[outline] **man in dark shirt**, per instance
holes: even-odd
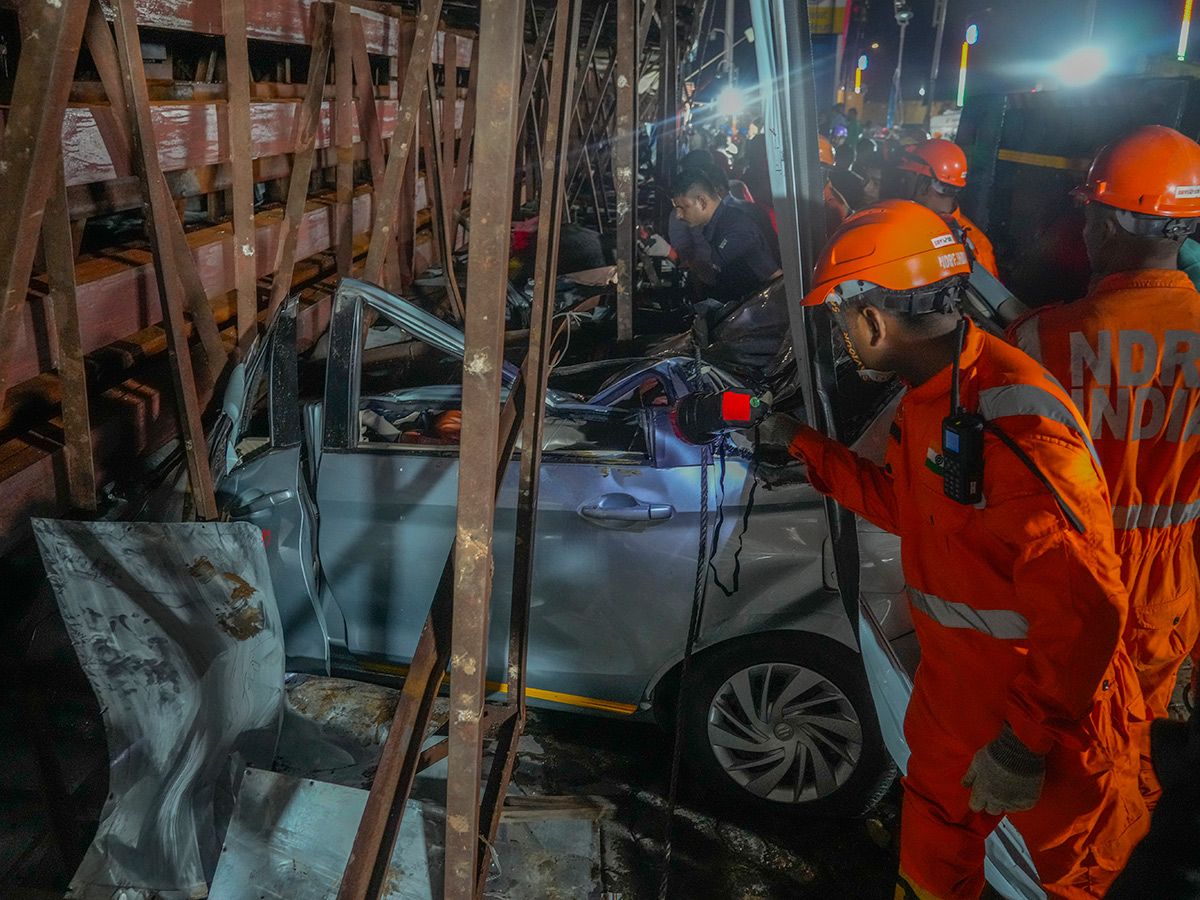
[[[682,172],[672,186],[672,200],[677,218],[687,225],[700,228],[701,234],[710,247],[714,282],[709,292],[712,297],[723,302],[739,300],[760,289],[781,272],[760,226],[746,210],[712,182],[712,178],[704,172],[693,169]]]

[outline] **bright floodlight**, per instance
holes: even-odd
[[[1088,46],[1077,49],[1058,62],[1053,68],[1053,72],[1065,86],[1082,86],[1096,81],[1108,70],[1110,60],[1106,51],[1097,46]]]
[[[868,67],[868,58],[866,54],[861,54],[858,60],[857,67],[860,70],[866,70]]]
[[[746,100],[743,92],[734,87],[727,87],[717,96],[717,104],[720,115],[735,117],[741,115],[746,107]]]
[[[966,41],[969,45],[974,45],[978,39],[978,25],[972,24],[967,28],[965,37]]]

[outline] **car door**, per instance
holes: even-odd
[[[667,643],[683,643],[694,578],[698,530],[699,476],[697,449],[691,465],[656,466],[653,416],[649,411],[555,402],[547,412],[531,618],[529,682],[535,700],[632,713]],[[459,406],[460,383],[395,382],[386,390],[363,391],[362,321],[368,305],[434,345],[461,367],[461,341],[440,322],[426,324],[414,308],[369,286],[339,292],[332,318],[322,446],[315,488],[321,517],[319,548],[326,588],[345,621],[347,649],[363,668],[401,666],[411,658],[455,534],[458,447],[427,432],[430,423]],[[489,676],[496,687],[504,682],[518,471],[515,461],[505,474],[497,505]],[[379,375],[368,358],[366,378],[380,388]]]
[[[261,529],[283,626],[289,669],[300,671],[328,671],[328,647],[324,614],[317,604],[316,514],[306,478],[298,387],[296,340],[296,300],[286,302],[245,363],[231,380],[222,417],[214,430],[212,461],[219,509],[232,520],[248,521]]]

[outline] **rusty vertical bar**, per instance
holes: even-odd
[[[386,162],[381,127],[378,115],[375,90],[361,17],[356,13],[352,18],[353,42],[353,64],[356,86],[356,100],[361,140],[367,149],[373,189],[377,192],[382,192]],[[384,276],[385,282],[384,287],[397,294],[401,289],[401,269],[397,244],[389,242],[386,248]]]
[[[233,266],[236,297],[238,346],[244,359],[257,332],[257,315],[258,311],[255,225],[254,220],[254,182],[250,111],[250,73],[246,32],[245,0],[223,0],[222,7],[227,76],[227,101],[226,106],[232,181]]]
[[[436,86],[432,64],[427,67],[427,108],[423,110],[420,119],[421,142],[424,148],[426,194],[430,204],[431,228],[441,250],[441,259],[446,280],[448,295],[457,318],[461,321],[463,317],[463,303],[454,268],[453,251],[447,219],[446,200],[444,191],[445,177],[442,171],[442,156],[437,133],[439,125],[436,106]]]
[[[374,900],[381,893],[408,797],[421,762],[421,748],[429,727],[432,709],[450,658],[451,608],[455,570],[453,550],[446,562],[416,648],[404,684],[341,883],[336,900]],[[493,500],[497,496],[516,443],[524,396],[524,367],[507,395],[499,417],[499,453],[491,468]]]
[[[315,151],[315,141],[323,99],[330,54],[331,33],[329,4],[317,3],[313,5],[312,43],[306,92],[296,116],[294,130],[294,152],[284,213],[279,233],[267,318],[271,320],[291,289],[300,224],[308,198],[309,183]]]
[[[570,141],[575,76],[574,51],[578,43],[582,5],[580,0],[558,0],[549,98],[550,110],[544,144],[542,178],[532,303],[520,466],[508,670],[508,702],[518,707],[520,720],[524,720],[528,624],[532,590],[539,479],[547,384],[550,368],[550,339],[552,327],[566,168],[557,162],[565,158]]]
[[[128,152],[133,168],[145,183],[144,190],[162,202],[174,207],[174,202],[159,163],[157,152],[140,160],[133,149],[133,132],[140,127],[136,118],[136,98],[128,94],[131,84],[124,79],[117,46],[99,5],[93,5],[89,10],[85,27],[87,44],[118,125],[112,135]],[[180,216],[176,214],[162,219],[165,234],[160,236],[171,249],[184,299],[202,347],[197,374],[199,390],[203,396],[213,390],[226,361],[226,354],[206,292],[195,265]],[[145,71],[138,56],[139,73]]]
[[[76,291],[74,242],[70,224],[63,164],[60,153],[53,188],[47,201],[43,223],[43,242],[58,351],[58,369],[61,397],[67,479],[71,505],[77,509],[96,510],[97,493],[92,448],[86,377],[81,341]]]
[[[677,163],[678,123],[678,91],[679,59],[677,48],[677,0],[660,0],[660,78],[661,122],[658,140],[659,179],[657,195],[660,225],[664,232],[669,216],[673,214],[670,192],[670,183],[674,176]]]
[[[156,151],[142,159],[133,150],[133,132],[140,128],[136,106],[140,99],[129,93],[131,83],[123,77],[124,71],[115,42],[99,6],[93,6],[89,11],[85,28],[88,47],[119,125],[117,132],[122,140],[127,141],[134,170],[143,180],[152,197],[174,209],[175,204],[162,171]],[[160,236],[171,250],[185,302],[203,349],[198,374],[201,395],[214,389],[227,357],[203,283],[196,268],[178,210],[175,216],[164,217],[160,223],[165,233]],[[144,73],[140,55],[137,61],[138,73]],[[139,82],[131,82],[135,91]]]
[[[196,513],[203,520],[214,520],[217,512],[196,384],[184,315],[180,264],[170,235],[179,225],[165,181],[162,177],[153,136],[148,87],[142,62],[140,37],[133,0],[117,0],[114,4],[118,54],[131,121],[131,145],[141,173],[145,215],[154,261],[154,269],[163,310],[168,344],[169,365],[174,384],[181,435]]]
[[[522,453],[520,461],[507,673],[508,705],[515,713],[499,730],[493,763],[485,785],[481,808],[481,834],[489,847],[494,842],[506,793],[515,764],[518,741],[525,725],[528,635],[533,583],[537,513],[547,385],[552,347],[555,292],[561,224],[566,212],[564,203],[566,167],[558,163],[566,159],[571,139],[571,124],[575,117],[572,107],[576,74],[575,53],[579,40],[582,0],[558,0],[554,41],[553,67],[548,90],[548,116],[542,160],[542,191],[539,201],[539,224],[535,262],[529,349],[525,365],[525,394],[522,421]],[[482,893],[490,858],[483,853],[477,864],[477,892]]]
[[[542,23],[544,30],[538,37],[534,48],[528,59],[518,107],[518,118],[523,122],[528,115],[536,84],[541,76],[542,68],[549,42],[554,32],[555,18],[555,13],[551,12],[548,18]],[[534,23],[535,32],[538,25],[536,18],[536,8],[531,5],[530,10],[530,15]]]
[[[503,339],[517,130],[516,110],[523,52],[524,4],[507,0],[481,0],[478,53],[481,91],[477,104],[476,188],[473,194],[472,251],[469,258],[463,375],[463,426],[459,471],[452,640],[446,835],[445,900],[469,900],[477,896],[482,750],[482,732],[492,555],[492,532],[495,509],[494,495],[486,489],[497,457]]]
[[[406,287],[410,285],[415,275],[415,253],[417,161],[415,152],[409,152],[400,187],[399,205],[401,212],[397,225],[395,242],[400,256],[401,284]]]
[[[382,189],[376,192],[377,205],[374,210],[371,238],[363,276],[364,280],[376,284],[380,282],[386,258],[387,244],[395,239],[396,222],[401,192],[401,182],[415,133],[416,121],[443,0],[422,0],[412,47],[408,60]]]
[[[474,45],[469,73],[469,78],[462,120],[461,131],[448,206],[449,213],[453,218],[456,239],[460,224],[463,220],[462,206],[465,193],[467,176],[470,166],[473,149],[476,107],[478,92],[478,47]]]
[[[617,99],[615,129],[613,144],[613,175],[616,192],[617,335],[618,341],[627,341],[633,338],[633,280],[635,273],[635,230],[637,214],[636,183],[637,162],[636,107],[637,77],[637,0],[617,0],[616,95]]]
[[[0,405],[8,387],[8,357],[14,345],[22,304],[26,302],[29,283],[47,198],[54,184],[53,169],[60,154],[62,122],[76,67],[89,0],[61,0],[57,2],[29,3],[22,7],[23,38],[0,155],[0,186],[4,199],[0,206],[0,295]]]
[[[440,135],[442,153],[440,170],[441,180],[440,186],[443,203],[443,214],[446,222],[449,250],[453,251],[456,246],[457,222],[448,204],[452,197],[456,138],[458,36],[446,32],[443,41],[443,79]]]
[[[353,258],[353,126],[354,122],[353,89],[353,13],[349,3],[335,3],[332,29],[334,85],[333,121],[336,158],[334,228],[334,249],[338,275],[344,277],[350,275]]]

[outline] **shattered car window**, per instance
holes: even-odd
[[[359,421],[359,446],[436,453],[457,454],[461,428],[461,360],[419,340],[405,339],[404,333],[381,315],[375,326],[369,329],[363,359]],[[623,460],[645,460],[649,455],[644,416],[640,406],[622,409],[581,404],[548,407],[544,427],[543,452],[566,458],[601,456]],[[501,391],[501,403],[507,396],[507,387]]]

